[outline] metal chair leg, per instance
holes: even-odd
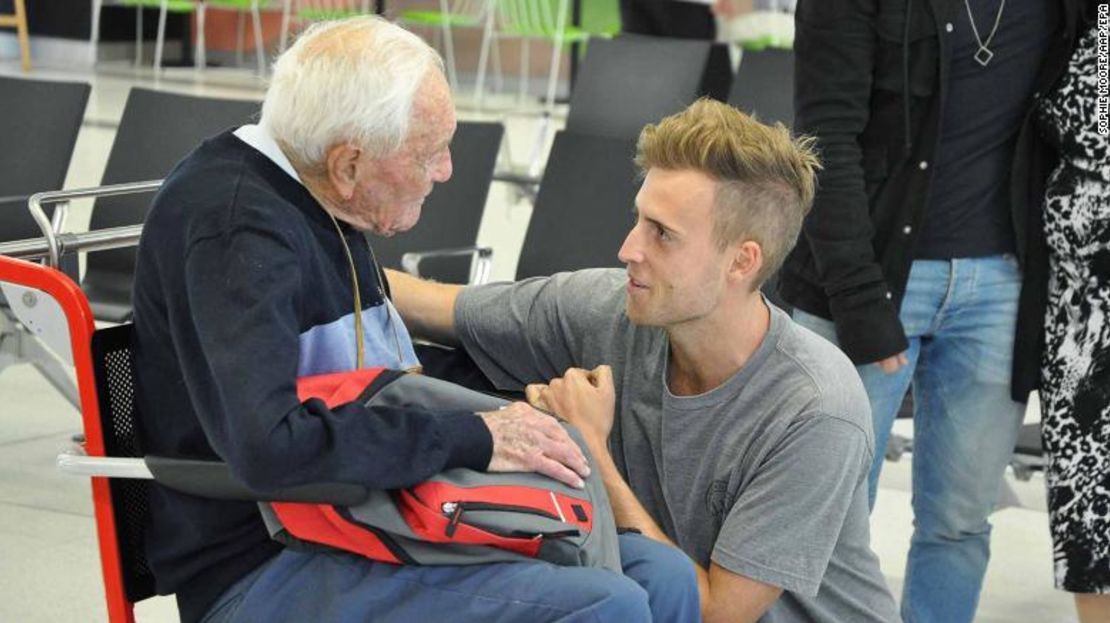
[[[243,11],[239,10],[236,14],[236,66],[241,67],[244,62],[245,30],[245,15]]]
[[[154,61],[154,73],[157,78],[161,75],[164,49],[165,30],[168,8],[168,0],[161,0],[160,5],[158,27],[155,50]]]
[[[440,24],[441,32],[444,44],[444,48],[446,60],[448,79],[452,92],[458,93],[458,82],[452,29],[449,22],[450,10],[447,0],[439,0],[440,9],[442,18]]]
[[[284,0],[283,5],[281,24],[281,28],[278,53],[280,54],[284,52],[287,46],[291,14],[291,10],[292,0]]]
[[[142,6],[136,6],[136,30],[135,53],[135,66],[141,66],[142,60],[142,46],[143,24],[143,10]]]
[[[484,103],[484,86],[487,63],[489,58],[490,46],[492,42],[494,19],[494,15],[496,8],[496,0],[487,0],[484,10],[484,22],[483,35],[480,50],[477,79],[475,89],[475,97],[477,106],[480,111],[483,107]]]
[[[259,77],[265,77],[267,68],[262,31],[259,4],[258,0],[252,0],[251,5],[251,9],[257,58]]]
[[[520,73],[519,78],[518,105],[522,106],[528,95],[530,76],[530,39],[526,37],[522,37],[520,41],[521,51]]]
[[[556,30],[553,45],[550,72],[547,93],[547,111],[549,115],[554,113],[554,107],[558,76],[565,37],[566,22],[568,6],[567,0],[559,0],[559,12],[556,17]]]
[[[491,54],[491,63],[493,71],[495,90],[500,93],[504,91],[504,77],[501,60],[499,38],[495,31],[492,43]]]
[[[102,7],[102,0],[91,0],[91,22],[89,52],[89,60],[91,66],[95,66],[98,59],[98,46],[100,34],[100,14]]]
[[[202,0],[197,5],[197,29],[195,59],[195,71],[199,73],[204,71],[207,63],[206,56],[205,24],[206,10],[206,3]]]
[[[29,363],[71,404],[80,410],[79,394],[73,379],[69,374],[61,361],[37,339],[9,317],[6,311],[0,309],[0,373],[7,367],[22,363]]]

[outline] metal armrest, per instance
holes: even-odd
[[[73,199],[113,196],[157,191],[163,180],[148,181],[68,190],[41,192],[31,196],[28,202],[28,210],[44,235],[48,265],[58,269],[61,255],[67,250],[96,250],[132,245],[141,231],[141,225],[105,229],[81,235],[72,234],[67,236],[60,234],[68,212],[68,202]],[[3,250],[7,245],[0,245],[0,254],[27,258],[37,252],[42,258],[40,241],[31,240],[11,244],[26,243],[11,250]],[[47,219],[43,205],[56,205],[52,221]]]
[[[135,479],[154,479],[153,475],[142,458],[98,457],[91,457],[87,455],[83,447],[79,445],[74,445],[57,456],[56,464],[59,469],[67,474],[90,477],[122,478]]]
[[[507,183],[515,187],[521,196],[525,198],[531,203],[535,202],[541,180],[540,176],[527,173],[520,173],[508,170],[495,171],[492,177],[492,181]]]
[[[200,497],[224,500],[269,502],[273,501],[354,506],[366,500],[369,495],[368,489],[360,485],[347,483],[321,483],[283,488],[266,495],[250,489],[233,476],[229,466],[224,462],[147,456],[143,458],[89,457],[81,446],[74,446],[57,456],[57,466],[61,471],[78,476],[153,480],[161,485],[179,492]]]
[[[420,277],[419,264],[425,259],[429,258],[473,256],[468,283],[472,285],[479,285],[487,282],[492,268],[492,247],[475,247],[458,248],[434,250],[419,252],[411,252],[403,254],[401,260],[402,267],[405,272],[416,277]]]

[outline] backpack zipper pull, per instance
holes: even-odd
[[[453,538],[464,511],[464,504],[453,502],[445,502],[441,508],[445,515],[450,515],[450,520],[445,529],[446,537]]]

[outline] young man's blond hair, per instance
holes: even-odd
[[[703,98],[682,111],[644,128],[638,140],[636,162],[644,174],[650,169],[693,170],[706,174],[717,182],[714,212],[714,238],[721,248],[740,239],[752,240],[762,247],[764,262],[753,284],[758,287],[779,268],[798,237],[803,220],[812,205],[816,183],[816,172],[821,166],[813,148],[814,139],[807,137],[793,137],[781,123],[769,126],[725,103]]]

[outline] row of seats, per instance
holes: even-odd
[[[742,64],[738,79],[733,80],[724,48],[706,43],[630,36],[592,42],[570,106],[565,130],[556,138],[540,188],[517,274],[522,277],[593,265],[615,265],[615,252],[626,230],[637,183],[631,160],[636,136],[644,125],[683,108],[701,94],[724,98],[767,119],[790,120],[788,79],[792,60],[785,50],[754,54]],[[38,237],[40,232],[22,205],[31,193],[62,187],[89,93],[88,85],[4,79],[0,104],[5,135],[13,137],[13,144],[30,145],[25,166],[0,180],[0,199],[7,202],[0,214],[0,241]],[[202,138],[257,118],[258,102],[187,96],[136,88],[128,98],[101,182],[105,185],[159,179]],[[474,246],[503,133],[500,123],[462,123],[451,149],[457,155],[455,176],[430,195],[426,212],[437,216],[423,220],[415,230],[390,240],[375,240],[375,250],[384,265],[399,268],[405,251]],[[134,269],[134,251],[114,250],[89,255],[83,284],[98,319],[116,322],[126,320],[130,312],[130,276]],[[148,194],[97,198],[89,227],[93,230],[142,223],[150,198]],[[572,249],[543,244],[580,219],[590,219],[593,238]],[[456,264],[430,268],[426,273],[447,281],[464,281],[469,268]],[[766,103],[770,93],[779,93],[777,101]]]

